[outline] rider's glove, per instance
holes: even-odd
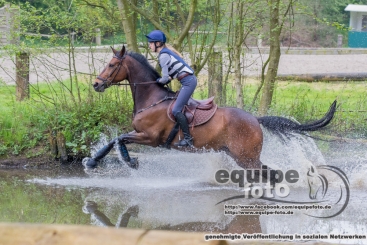
[[[155,81],[158,83],[164,85],[169,84],[167,83],[171,82],[171,79],[166,82],[161,82],[161,80],[160,82],[161,78],[159,78]]]

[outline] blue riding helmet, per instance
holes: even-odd
[[[164,43],[166,42],[166,37],[164,33],[162,31],[158,30],[154,30],[152,31],[147,35],[146,36],[148,40],[148,42],[158,42],[156,41]]]

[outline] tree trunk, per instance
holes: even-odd
[[[238,47],[234,55],[234,60],[235,76],[235,80],[236,98],[236,104],[238,108],[243,109],[244,107],[243,95],[242,84],[241,64],[241,50],[238,50]]]
[[[235,79],[236,99],[236,103],[238,108],[243,109],[244,107],[243,95],[242,84],[242,76],[241,61],[242,47],[244,36],[244,23],[243,25],[244,18],[243,13],[244,5],[243,1],[237,1],[235,4],[235,19],[234,17],[235,25],[235,34],[234,32],[235,37],[234,60]]]
[[[129,7],[129,2],[126,0],[117,0],[117,2],[118,8],[122,18],[122,23],[124,31],[126,38],[127,45],[129,50],[139,53],[140,53],[137,42],[136,29],[136,24],[135,26],[136,18],[136,14],[131,14],[132,10]]]
[[[28,99],[30,95],[29,86],[29,54],[27,53],[21,53],[16,55],[16,97],[17,101],[21,101],[25,99]]]
[[[223,90],[222,83],[223,79],[222,58],[222,52],[218,51],[213,51],[210,56],[208,62],[208,97],[215,96],[217,100],[215,100],[218,105],[222,105],[224,104],[223,97]]]
[[[270,10],[270,45],[269,62],[267,72],[265,77],[264,86],[261,98],[258,112],[260,116],[265,115],[268,111],[270,107],[272,100],[275,84],[278,68],[281,53],[280,52],[280,43],[279,39],[282,27],[279,23],[279,4],[280,0],[270,0],[269,4]]]

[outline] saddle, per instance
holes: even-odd
[[[188,121],[189,127],[192,127],[201,125],[205,123],[211,119],[214,115],[218,107],[214,102],[214,95],[213,97],[203,100],[196,100],[192,98],[189,99],[188,103],[184,107],[183,112],[186,117]],[[176,101],[176,99],[170,103],[170,104],[167,110],[167,114],[170,120],[174,122],[176,122],[176,121],[172,113],[172,108]]]

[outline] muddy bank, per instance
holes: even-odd
[[[10,156],[12,157],[2,158],[0,160],[0,168],[51,168],[61,165],[60,161],[49,156],[40,156],[29,158],[28,158],[24,156]]]
[[[71,165],[81,165],[82,159],[90,156],[77,156],[79,157],[72,156],[68,156],[68,162],[63,162],[59,159],[54,157],[48,152],[41,154],[37,156],[27,157],[28,153],[29,152],[25,152],[17,156],[13,155],[4,156],[0,157],[0,168],[40,168],[51,169],[62,165],[66,166]],[[140,152],[144,152],[147,149],[151,149],[151,147],[140,145],[135,144],[131,144],[127,146],[130,153],[132,154]],[[108,154],[113,155],[118,154],[113,150]],[[31,152],[35,152],[41,148],[31,150]]]

